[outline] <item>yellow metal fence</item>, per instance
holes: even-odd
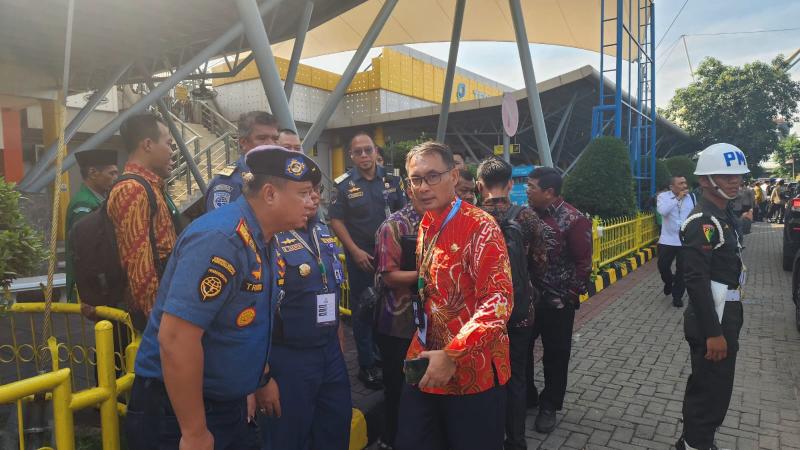
[[[19,303],[11,306],[9,311],[0,318],[0,327],[3,331],[3,343],[0,347],[0,377],[0,405],[15,405],[19,449],[51,446],[60,450],[71,450],[75,448],[73,412],[99,406],[102,445],[104,450],[116,450],[120,448],[119,415],[125,415],[125,404],[118,402],[118,397],[129,392],[134,379],[133,364],[138,345],[128,313],[113,308],[97,307],[97,314],[102,320],[95,324],[81,316],[79,304],[52,303],[52,319],[54,332],[58,337],[51,337],[45,342],[37,342],[37,328],[41,327],[45,303]],[[26,423],[27,411],[38,408],[42,413],[35,424]],[[114,336],[121,342],[133,341],[123,350],[115,353]],[[52,410],[52,436],[37,427],[46,427]],[[32,438],[31,432],[38,434],[34,442],[26,442],[26,438]]]
[[[606,219],[594,218],[592,223],[593,245],[593,270],[597,272],[602,267],[633,253],[657,240],[659,232],[653,213],[640,213],[634,216]]]

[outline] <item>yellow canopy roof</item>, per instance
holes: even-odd
[[[601,0],[521,0],[529,42],[534,43],[549,44],[579,48],[599,52],[600,46]],[[376,42],[375,47],[394,45],[450,41],[456,0],[400,0]],[[308,32],[302,54],[304,58],[355,50],[383,4],[385,0],[368,0],[334,17]],[[516,42],[508,1],[504,0],[467,0],[462,31],[462,41],[496,41]],[[635,38],[641,33],[643,43],[646,19],[644,6],[651,0],[623,0],[623,21]],[[294,39],[273,45],[273,50],[276,55],[288,58],[291,54]],[[616,24],[614,20],[606,22],[604,41],[606,45],[616,43]],[[628,40],[624,38],[623,58],[635,61],[638,57],[635,43],[631,48],[629,57]],[[616,18],[616,1],[607,0],[605,19]],[[612,45],[605,48],[605,53],[614,56],[617,49]]]

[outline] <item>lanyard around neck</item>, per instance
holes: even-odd
[[[461,198],[457,198],[453,206],[443,222],[439,229],[433,237],[430,244],[425,249],[421,258],[421,263],[419,264],[418,283],[419,296],[424,298],[423,292],[425,287],[424,274],[427,272],[432,261],[433,249],[439,237],[447,225],[454,217],[460,209],[462,202]],[[424,233],[422,238],[423,246],[424,244]]]

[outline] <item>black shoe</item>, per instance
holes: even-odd
[[[374,390],[378,390],[383,389],[382,377],[379,371],[374,367],[369,368],[360,368],[358,375],[358,379],[368,388]]]
[[[676,450],[687,450],[687,445],[683,436],[681,436],[675,445]],[[719,450],[715,443],[712,443],[711,448],[710,446],[708,450]]]
[[[684,306],[682,299],[677,299],[673,298],[672,305],[675,307],[679,308]]]
[[[541,407],[535,420],[535,428],[537,432],[544,434],[548,434],[552,432],[555,428],[556,422],[556,411],[544,408]]]
[[[671,294],[672,292],[672,286],[667,284],[665,284],[663,290],[664,295],[667,296]]]

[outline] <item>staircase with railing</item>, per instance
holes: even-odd
[[[179,120],[176,116],[172,115],[173,120],[181,131],[182,137],[193,160],[197,166],[203,179],[207,183],[212,179],[215,173],[227,165],[235,162],[238,156],[237,128],[206,102],[198,101],[197,105],[199,109],[199,123],[189,123]],[[168,191],[179,209],[183,211],[195,204],[203,195],[201,190],[181,152],[176,150],[173,157],[175,161],[171,175],[168,181]]]

